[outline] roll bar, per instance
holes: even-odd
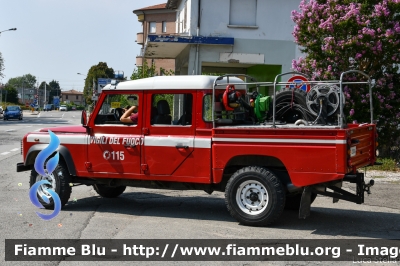
[[[215,91],[216,87],[220,86],[235,85],[246,85],[246,94],[249,94],[248,89],[248,85],[255,85],[259,92],[259,87],[268,86],[273,86],[273,108],[272,127],[275,128],[276,126],[276,92],[277,86],[281,87],[286,86],[291,86],[295,83],[291,82],[279,82],[278,79],[286,75],[300,75],[305,77],[309,77],[301,72],[292,71],[279,74],[275,76],[274,82],[258,82],[252,77],[248,75],[244,74],[228,74],[220,76],[216,78],[213,84],[212,93],[212,109],[215,105]],[[340,91],[339,90],[340,95],[344,95],[343,90],[343,85],[358,84],[369,84],[370,106],[370,110],[371,124],[373,124],[373,112],[372,89],[373,85],[369,76],[365,73],[361,71],[357,70],[347,70],[349,71],[342,72],[339,80],[315,81],[304,81],[298,84],[300,86],[305,85],[322,84],[335,85],[339,85]],[[342,96],[339,96],[339,105],[340,113],[338,121],[340,128],[345,128],[346,126],[344,122],[345,118],[343,108],[344,110],[344,104],[343,100],[346,99]],[[343,79],[345,75],[352,74],[350,73],[355,73],[360,74],[367,78],[367,81],[348,82],[344,82]],[[232,83],[228,81],[230,77],[244,77],[254,82],[248,82]],[[214,110],[212,114],[213,127],[215,127],[215,123]],[[218,81],[222,81],[226,79],[226,83],[217,83]]]

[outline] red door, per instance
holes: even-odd
[[[144,138],[143,155],[144,173],[147,175],[166,175],[168,180],[173,180],[173,177],[194,176],[194,160],[193,156],[194,148],[194,124],[193,117],[194,99],[195,95],[190,91],[179,91],[150,91],[145,95],[146,109],[149,110],[145,119],[145,127],[146,129]]]
[[[136,91],[131,93],[126,92],[122,92],[116,95],[116,92],[105,96],[92,115],[96,119],[92,119],[90,124],[91,132],[88,142],[87,170],[94,176],[110,176],[108,177],[116,176],[124,178],[128,178],[140,174],[140,158],[144,141],[142,133],[143,113],[139,111],[139,115],[137,124],[122,124],[119,120],[118,108],[126,107],[127,103],[126,99],[133,96],[138,99],[131,105],[138,105],[140,111],[140,103],[142,99],[142,93]]]

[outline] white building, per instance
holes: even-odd
[[[148,37],[144,50],[146,58],[176,58],[176,75],[211,73],[244,73],[255,77],[260,81],[272,81],[276,74],[291,71],[291,61],[301,55],[292,35],[294,23],[291,19],[291,11],[297,9],[299,5],[299,0],[185,0],[168,0],[166,7],[177,11],[176,26],[176,35],[154,35]]]

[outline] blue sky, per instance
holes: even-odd
[[[140,8],[168,2],[165,0],[148,0],[144,1],[132,0],[0,0],[0,31],[17,27],[17,31],[4,32],[0,34],[0,51],[5,61],[4,79],[0,79],[0,83],[6,83],[10,78],[24,75],[29,73],[35,76],[39,82],[57,80],[63,90],[73,89],[82,91],[84,84],[84,76],[77,75],[78,72],[86,74],[90,67],[104,61],[115,70],[122,70],[129,79],[134,69],[136,57],[140,51],[140,47],[135,41],[137,32],[141,32],[141,23],[137,21],[137,16],[131,12]]]

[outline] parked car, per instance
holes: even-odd
[[[45,104],[44,107],[44,111],[49,111],[54,110],[54,105],[52,104]]]
[[[67,106],[65,105],[61,105],[59,110],[62,111],[67,111]]]
[[[3,119],[6,120],[13,119],[17,119],[22,120],[23,118],[23,113],[20,107],[18,106],[7,106],[4,111],[3,115]]]
[[[3,114],[3,109],[1,105],[0,108],[0,114]]]

